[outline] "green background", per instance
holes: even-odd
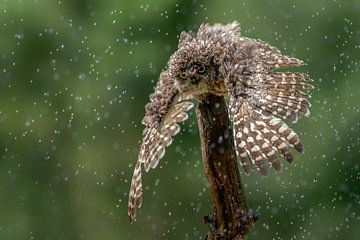
[[[1,0],[0,7],[0,239],[203,239],[208,231],[202,220],[211,210],[212,202],[202,166],[197,126],[193,112],[189,121],[182,125],[183,131],[175,140],[157,169],[144,175],[144,201],[135,224],[129,224],[127,216],[128,189],[141,138],[144,107],[161,71],[172,52],[176,51],[178,34],[183,30],[196,30],[202,22],[227,23],[236,20],[240,22],[243,36],[264,40],[280,48],[285,53],[302,59],[308,64],[301,69],[312,76],[316,89],[312,91],[311,117],[301,119],[297,125],[290,125],[299,133],[306,148],[305,155],[296,154],[296,162],[291,166],[283,160],[283,171],[263,177],[255,171],[249,176],[242,176],[251,208],[258,210],[261,215],[248,239],[357,239],[360,235],[360,161],[360,115],[359,111],[360,95],[360,0],[287,1],[283,0],[239,1],[179,1],[157,0],[138,1],[62,0]]]

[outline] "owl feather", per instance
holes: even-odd
[[[229,108],[234,126],[235,145],[240,162],[244,169],[245,173],[249,173],[248,161],[249,159],[264,176],[268,173],[268,168],[267,161],[275,170],[280,170],[281,165],[275,154],[278,153],[284,157],[287,161],[292,162],[294,159],[289,147],[294,147],[298,152],[303,152],[304,148],[297,134],[281,120],[286,120],[292,122],[297,122],[299,113],[308,116],[310,104],[306,98],[308,96],[301,90],[308,89],[312,89],[311,80],[308,75],[302,73],[280,72],[274,72],[274,69],[282,67],[290,67],[303,65],[302,61],[295,58],[284,55],[276,48],[262,41],[243,38],[238,42],[233,44],[229,47],[235,53],[241,49],[241,54],[233,54],[224,56],[221,70],[230,95]]]
[[[174,88],[173,79],[169,78],[168,72],[164,71],[161,75],[154,93],[150,95],[150,101],[145,108],[145,116],[142,122],[145,126],[143,133],[143,138],[137,162],[134,171],[131,183],[128,207],[128,215],[131,221],[134,221],[136,217],[136,208],[141,207],[142,201],[142,185],[141,168],[144,167],[145,171],[149,171],[150,168],[156,168],[160,160],[165,154],[165,148],[171,145],[174,136],[180,132],[180,127],[178,123],[182,122],[188,119],[188,115],[187,112],[193,107],[193,103],[189,101],[183,101],[189,97],[182,95]]]
[[[268,173],[270,164],[275,170],[281,170],[280,155],[291,163],[294,159],[290,148],[294,148],[299,152],[303,152],[304,148],[296,132],[287,125],[285,121],[295,123],[301,115],[308,116],[310,107],[309,96],[305,91],[313,88],[310,77],[306,74],[297,72],[278,72],[274,70],[284,67],[297,67],[305,64],[302,60],[282,54],[279,49],[263,41],[240,36],[240,28],[237,21],[226,25],[218,24],[202,24],[196,33],[181,32],[179,39],[178,50],[171,56],[167,64],[167,68],[161,73],[154,92],[150,96],[150,101],[145,107],[145,116],[142,122],[145,126],[143,133],[143,139],[131,183],[128,214],[131,221],[135,220],[136,210],[142,203],[142,188],[141,171],[143,167],[147,172],[158,165],[160,160],[165,154],[165,150],[172,142],[174,136],[179,133],[180,129],[179,123],[185,121],[188,117],[187,112],[193,107],[193,103],[187,100],[194,98],[200,99],[207,94],[214,94],[228,98],[229,117],[233,125],[234,143],[238,159],[246,174],[250,173],[252,164],[263,176]]]

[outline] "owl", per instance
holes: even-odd
[[[310,104],[308,100],[310,96],[302,90],[312,89],[311,80],[307,74],[296,72],[280,72],[275,70],[282,67],[292,67],[304,65],[302,60],[281,54],[279,49],[265,42],[240,36],[240,29],[237,21],[226,25],[220,24],[202,24],[196,33],[182,32],[179,38],[178,50],[170,57],[165,70],[161,73],[154,92],[150,96],[150,102],[145,105],[145,115],[142,121],[145,127],[141,146],[131,183],[128,208],[128,215],[131,221],[135,220],[136,210],[142,203],[142,167],[146,171],[156,167],[165,153],[165,148],[171,144],[173,137],[180,132],[179,123],[185,121],[188,117],[188,112],[194,105],[191,99],[201,99],[209,93],[227,98],[228,114],[233,126],[234,141],[237,157],[245,173],[249,175],[251,164],[263,175],[267,175],[269,166],[279,171],[281,167],[279,155],[291,163],[293,158],[290,148],[294,148],[302,154],[304,148],[297,134],[284,121],[295,123],[300,115],[308,116]]]

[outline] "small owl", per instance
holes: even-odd
[[[229,117],[233,125],[234,144],[239,161],[245,173],[249,175],[251,163],[263,175],[267,175],[269,164],[276,170],[280,170],[281,164],[278,158],[279,154],[289,162],[293,162],[293,157],[290,151],[290,146],[303,153],[304,148],[298,136],[283,120],[295,123],[301,113],[308,117],[310,104],[308,100],[309,95],[303,92],[304,89],[312,89],[311,80],[307,74],[296,72],[279,72],[274,70],[283,67],[302,66],[304,61],[284,55],[276,48],[265,42],[240,36],[239,23],[234,22],[227,25],[217,24],[213,25],[205,24],[201,25],[197,33],[182,32],[179,39],[178,49],[170,58],[166,68],[161,74],[154,93],[150,94],[150,101],[145,107],[145,116],[142,122],[145,126],[142,143],[132,179],[129,197],[128,214],[131,221],[135,220],[136,214],[136,208],[142,205],[142,185],[141,174],[142,166],[146,171],[156,167],[165,153],[165,148],[172,144],[172,138],[181,131],[178,123],[185,121],[188,117],[187,113],[194,105],[189,99],[200,99],[207,94],[212,94],[227,97]]]

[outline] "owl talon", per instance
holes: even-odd
[[[249,219],[251,219],[251,222],[254,223],[257,221],[260,215],[261,214],[257,211],[255,211],[251,209],[249,209],[248,214],[247,213]]]
[[[204,223],[209,226],[210,230],[211,231],[215,231],[217,227],[216,221],[213,214],[209,214],[211,215],[204,216]]]

